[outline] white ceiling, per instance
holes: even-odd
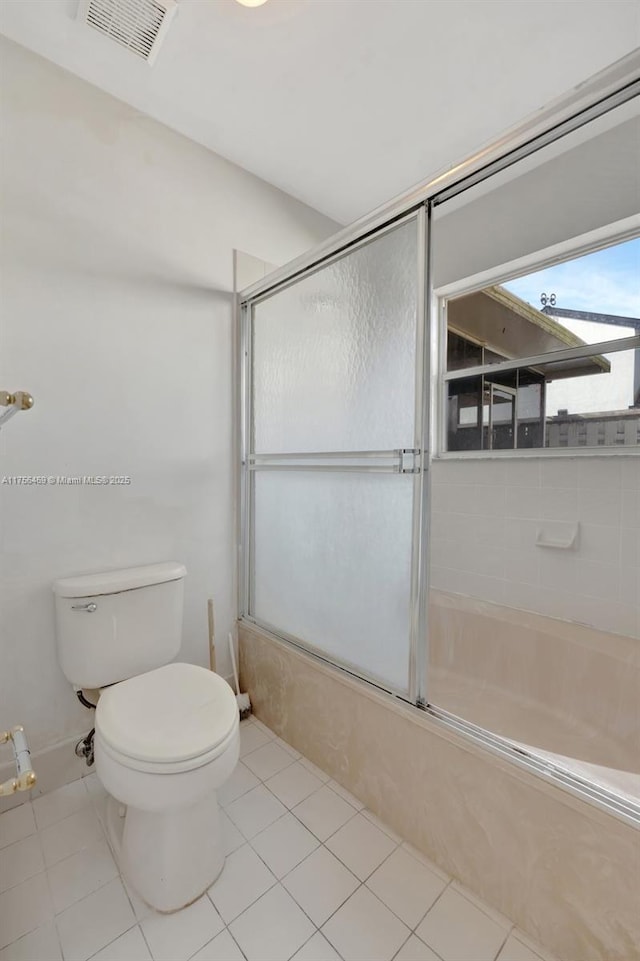
[[[640,44],[640,3],[635,0],[342,0],[272,0],[262,7],[248,10],[232,0],[180,0],[178,12],[153,67],[74,19],[78,0],[0,0],[0,32],[254,173],[344,224],[461,158]]]

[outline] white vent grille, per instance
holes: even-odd
[[[177,6],[175,0],[80,0],[77,18],[131,51],[149,63],[153,63]]]

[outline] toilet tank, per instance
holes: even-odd
[[[71,683],[82,688],[98,688],[141,674],[170,662],[178,652],[181,644],[183,605],[183,586],[186,568],[178,562],[166,562],[145,566],[63,578],[54,582],[58,657],[64,674]]]

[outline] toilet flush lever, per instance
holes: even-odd
[[[72,610],[81,612],[90,613],[94,613],[97,609],[97,604],[93,602],[92,603],[77,605],[72,605]]]

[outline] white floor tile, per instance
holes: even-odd
[[[287,961],[314,933],[314,926],[295,902],[281,885],[277,885],[265,894],[230,925],[230,931],[249,961]]]
[[[403,840],[398,834],[377,816],[372,812],[366,809],[362,809],[362,815],[378,828],[385,833],[397,844],[401,844]]]
[[[220,811],[220,830],[224,843],[225,855],[229,855],[243,845],[246,839],[244,837],[223,810]]]
[[[33,809],[37,827],[41,830],[65,818],[87,806],[91,800],[82,780],[78,779],[38,798],[33,801]]]
[[[90,961],[151,961],[152,957],[140,928],[136,926],[120,936],[92,957]]]
[[[470,957],[477,961],[493,961],[507,936],[506,930],[459,893],[449,887],[431,909],[418,927],[415,933],[445,961],[456,961]]]
[[[57,931],[54,921],[49,921],[34,931],[24,936],[0,951],[0,961],[62,961],[62,954],[60,949]]]
[[[418,938],[414,934],[408,939],[395,957],[393,961],[441,961],[435,953]]]
[[[410,935],[409,929],[376,898],[366,887],[361,886],[323,927],[323,933],[345,961],[390,961]]]
[[[38,835],[34,834],[3,848],[0,857],[0,893],[39,873],[44,870],[44,861]]]
[[[327,787],[323,786],[295,807],[292,811],[319,840],[324,841],[356,814],[354,808]]]
[[[231,936],[226,928],[192,957],[191,961],[245,961],[244,956]]]
[[[88,806],[80,811],[48,827],[40,832],[45,863],[48,867],[69,856],[83,849],[92,845],[103,838],[102,827],[92,806]]]
[[[26,802],[10,810],[0,814],[0,849],[5,847],[35,833],[37,829],[33,813],[31,802]]]
[[[276,879],[249,845],[246,844],[227,858],[221,875],[208,891],[208,895],[227,925],[236,917],[276,883]]]
[[[136,920],[121,881],[116,879],[70,907],[57,917],[57,925],[65,961],[84,961],[109,944],[134,925]]]
[[[318,931],[294,956],[292,961],[342,961],[334,949],[322,934]]]
[[[402,844],[402,848],[415,859],[426,866],[431,872],[439,876],[445,883],[449,883],[452,879],[449,875],[419,850],[412,845],[405,841]]]
[[[217,793],[219,804],[224,807],[253,788],[259,785],[260,781],[240,760],[230,778],[222,786]]]
[[[58,914],[87,895],[95,891],[118,876],[118,869],[105,840],[101,840],[85,849],[60,861],[47,870],[55,910]]]
[[[290,756],[296,760],[300,759],[302,756],[300,752],[286,741],[280,737],[276,737],[275,742],[285,750]]]
[[[475,894],[464,886],[459,882],[454,880],[451,884],[452,890],[456,891],[495,921],[507,931],[513,927],[513,923],[503,914],[488,904]]]
[[[284,804],[289,808],[292,808],[322,786],[322,782],[306,767],[299,761],[288,766],[267,780],[266,785],[273,794]]]
[[[250,771],[260,779],[265,780],[293,763],[293,759],[290,754],[274,741],[271,741],[244,757],[244,763]]]
[[[183,909],[171,914],[154,913],[139,923],[155,961],[186,961],[224,929],[223,921],[209,899],[205,896]]]
[[[359,813],[327,840],[326,845],[362,882],[389,856],[396,846],[395,842],[387,835]]]
[[[322,925],[359,886],[359,882],[347,868],[324,847],[319,847],[282,880],[284,886],[318,927]]]
[[[335,780],[329,780],[328,785],[332,790],[349,803],[357,810],[361,812],[365,807],[364,803],[357,798],[350,792]]]
[[[367,882],[367,886],[403,921],[413,930],[445,888],[447,882],[401,848],[397,848],[391,855],[372,875]]]
[[[559,960],[543,947],[519,929],[514,927],[510,932],[510,936],[515,938],[531,950],[543,960],[541,961],[557,961]]]
[[[91,799],[101,796],[105,796],[107,793],[95,770],[92,773],[85,776],[82,780],[88,794]]]
[[[251,720],[252,724],[256,726],[267,738],[271,739],[276,737],[277,735],[261,721],[256,717],[252,716]]]
[[[328,782],[330,779],[330,775],[305,757],[301,755],[300,762],[317,777],[323,782]]]
[[[252,839],[251,843],[253,848],[267,865],[277,878],[282,878],[313,851],[318,847],[319,843],[316,837],[310,832],[291,814],[286,814]]]
[[[252,838],[270,824],[286,813],[286,809],[264,785],[260,785],[227,806],[226,812],[245,837]]]
[[[535,950],[526,943],[527,939],[513,931],[509,936],[496,961],[541,961],[550,957],[542,948]]]
[[[45,873],[41,873],[0,894],[0,949],[44,924],[53,917],[53,906]]]
[[[242,723],[240,726],[240,757],[242,758],[267,743],[271,739],[253,723]]]

